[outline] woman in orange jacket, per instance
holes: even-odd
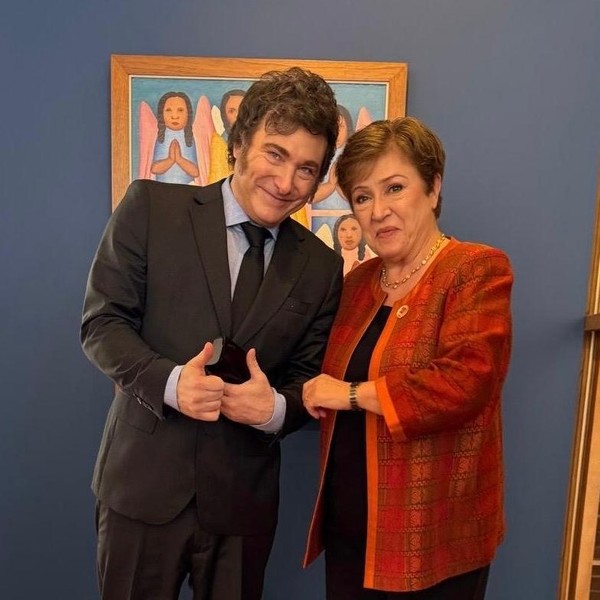
[[[304,404],[311,415],[321,420],[321,477],[317,501],[310,529],[305,565],[325,549],[327,600],[407,599],[418,600],[480,600],[484,597],[489,567],[504,533],[501,392],[507,371],[511,346],[510,294],[514,275],[504,252],[482,244],[463,242],[440,231],[438,224],[445,153],[439,138],[416,118],[374,122],[351,137],[337,165],[338,181],[376,257],[355,268],[346,278],[340,308],[332,330],[322,373],[304,385]]]

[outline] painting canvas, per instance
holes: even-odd
[[[111,64],[112,175],[113,209],[121,198],[132,179],[143,178],[194,185],[205,185],[221,179],[230,173],[227,157],[227,135],[245,91],[264,72],[298,66],[321,74],[334,89],[340,110],[340,135],[332,166],[317,191],[313,202],[294,215],[295,219],[310,229],[327,244],[345,256],[346,272],[359,261],[368,259],[373,255],[362,239],[358,223],[349,216],[349,206],[337,187],[335,179],[335,161],[349,135],[374,120],[405,115],[407,66],[403,63],[317,61],[312,60],[209,58],[114,55]]]

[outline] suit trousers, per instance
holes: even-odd
[[[264,573],[273,542],[274,532],[263,535],[239,536],[224,536],[210,533],[200,528],[194,499],[175,519],[165,524],[157,525],[144,523],[117,513],[98,500],[96,511],[96,524],[98,540],[97,567],[99,588],[102,600],[177,600],[182,586],[187,577],[195,600],[260,600],[262,596]]]

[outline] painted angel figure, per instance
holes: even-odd
[[[374,257],[375,255],[366,243],[361,227],[354,214],[348,213],[338,218],[334,224],[333,239],[333,249],[344,258],[344,263],[343,274],[346,275],[360,264]]]
[[[210,103],[204,95],[200,97],[197,104],[195,118],[189,97],[183,92],[168,91],[159,99],[156,116],[147,102],[141,101],[139,111],[139,155],[138,178],[151,179],[164,182],[203,185],[208,184],[210,164],[210,140],[215,131],[210,112]]]
[[[214,132],[211,137],[210,150],[210,160],[209,183],[217,181],[230,175],[231,171],[228,159],[228,154],[227,141],[229,133],[237,117],[239,106],[246,92],[241,89],[231,89],[224,93],[221,99],[220,106],[214,105],[211,110]]]

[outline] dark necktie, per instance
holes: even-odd
[[[232,310],[233,332],[235,333],[249,311],[256,297],[264,276],[264,246],[265,240],[270,234],[265,228],[256,226],[246,221],[241,226],[250,245],[244,255],[235,288],[232,303]]]

